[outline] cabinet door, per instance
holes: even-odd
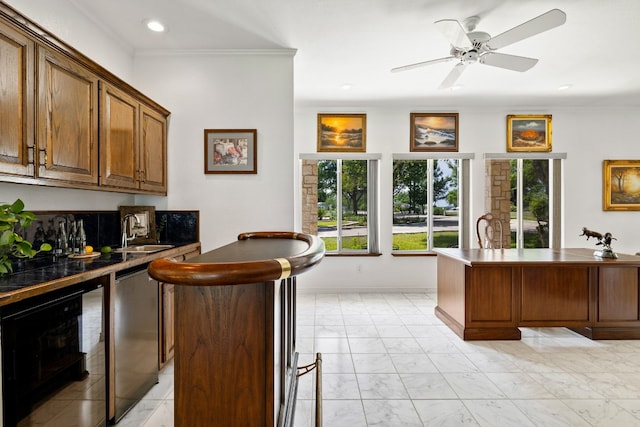
[[[166,129],[167,120],[165,116],[141,103],[140,114],[141,112],[140,155],[140,188],[150,192],[167,195],[166,153],[167,142]]]
[[[74,61],[43,47],[38,47],[38,90],[37,143],[38,177],[69,181],[86,184],[98,184],[98,154],[97,150],[98,122],[98,79],[94,74]]]
[[[138,148],[139,134],[138,129],[139,105],[137,100],[123,92],[104,82],[100,82],[100,185],[134,189],[138,188],[138,170],[136,166],[138,162]]]
[[[29,161],[29,151],[34,146],[33,129],[34,111],[33,92],[34,70],[33,66],[34,56],[34,45],[33,41],[7,25],[0,22],[0,173],[15,175],[34,175],[33,163]]]
[[[161,287],[162,291],[162,306],[161,331],[160,335],[161,339],[161,346],[160,353],[161,355],[160,366],[163,366],[174,357],[175,330],[174,323],[175,310],[174,306],[175,302],[175,285],[163,283]]]

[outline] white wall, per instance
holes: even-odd
[[[123,80],[130,83],[132,76],[132,57],[133,49],[114,34],[103,31],[100,23],[89,20],[83,12],[75,6],[73,0],[2,0],[7,4],[31,20],[94,61],[104,67]]]
[[[293,50],[264,52],[234,51],[173,52],[139,55],[135,61],[136,86],[172,112],[169,128],[169,194],[165,201],[167,209],[196,209],[200,211],[200,234],[204,251],[235,241],[240,232],[275,230],[292,231],[293,224]],[[238,175],[222,174],[204,175],[204,129],[257,129],[257,174]],[[163,200],[156,200],[156,205],[162,204]]]
[[[634,140],[640,109],[620,109],[600,106],[586,107],[537,107],[529,109],[506,107],[459,107],[445,108],[427,105],[426,101],[424,105],[384,108],[378,105],[346,108],[319,106],[297,106],[295,113],[295,154],[316,152],[317,124],[317,113],[336,112],[367,113],[367,152],[382,154],[380,174],[381,186],[380,196],[381,246],[382,255],[378,257],[326,257],[318,268],[306,274],[301,286],[306,289],[334,291],[344,287],[372,290],[436,288],[436,257],[395,257],[391,256],[392,192],[392,153],[409,152],[409,116],[411,112],[459,111],[459,151],[476,154],[472,164],[472,220],[484,213],[484,166],[483,153],[498,153],[506,151],[506,114],[552,114],[552,151],[568,153],[564,165],[564,201],[563,246],[596,248],[593,240],[588,242],[580,235],[583,226],[601,232],[611,232],[617,239],[612,246],[616,252],[633,254],[640,251],[640,211],[615,212],[602,210],[602,159],[640,159],[640,145]],[[300,193],[296,191],[296,228],[301,228],[300,207]],[[300,169],[296,162],[296,184],[299,189]]]

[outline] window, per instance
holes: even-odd
[[[324,242],[327,253],[342,254],[374,254],[379,252],[378,235],[378,163],[379,155],[365,154],[360,155],[343,153],[324,153],[320,155],[301,155],[302,165],[302,232],[318,235]]]
[[[485,154],[487,175],[492,183],[509,182],[507,195],[507,186],[493,185],[489,187],[487,203],[495,217],[508,219],[510,232],[503,237],[504,247],[521,248],[539,248],[560,247],[561,225],[561,165],[565,155],[561,153],[547,154],[530,154],[518,153],[517,155],[501,154]]]
[[[468,246],[468,232],[463,224],[467,224],[468,210],[468,184],[463,184],[463,180],[468,179],[469,161],[472,155],[447,153],[443,155],[410,153],[412,154],[395,154],[393,162],[393,250],[396,254],[410,252],[428,252],[436,248]]]

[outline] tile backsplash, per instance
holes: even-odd
[[[44,240],[54,246],[56,232],[61,221],[65,223],[66,232],[70,231],[68,225],[74,221],[83,220],[85,232],[87,237],[87,244],[97,248],[108,246],[118,247],[121,243],[120,211],[33,211],[37,218],[28,228],[19,231],[23,238],[31,242],[37,249]],[[168,211],[155,211],[156,234],[160,243],[181,244],[199,242],[199,211],[186,211],[168,210]]]

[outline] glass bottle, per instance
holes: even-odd
[[[55,254],[58,256],[64,256],[69,254],[68,249],[68,245],[67,236],[65,228],[65,224],[64,220],[59,222],[58,232],[56,236],[56,247]]]
[[[76,226],[76,222],[74,221],[69,221],[68,242],[68,247],[69,253],[73,253],[75,254],[79,253],[78,246],[77,248],[76,241],[76,233],[77,235]]]
[[[54,228],[54,221],[53,219],[49,219],[48,224],[48,226],[45,237],[45,242],[48,243],[54,248],[56,247],[56,232]]]
[[[83,225],[83,220],[81,219],[77,221],[76,238],[76,249],[79,254],[86,254],[86,234]]]

